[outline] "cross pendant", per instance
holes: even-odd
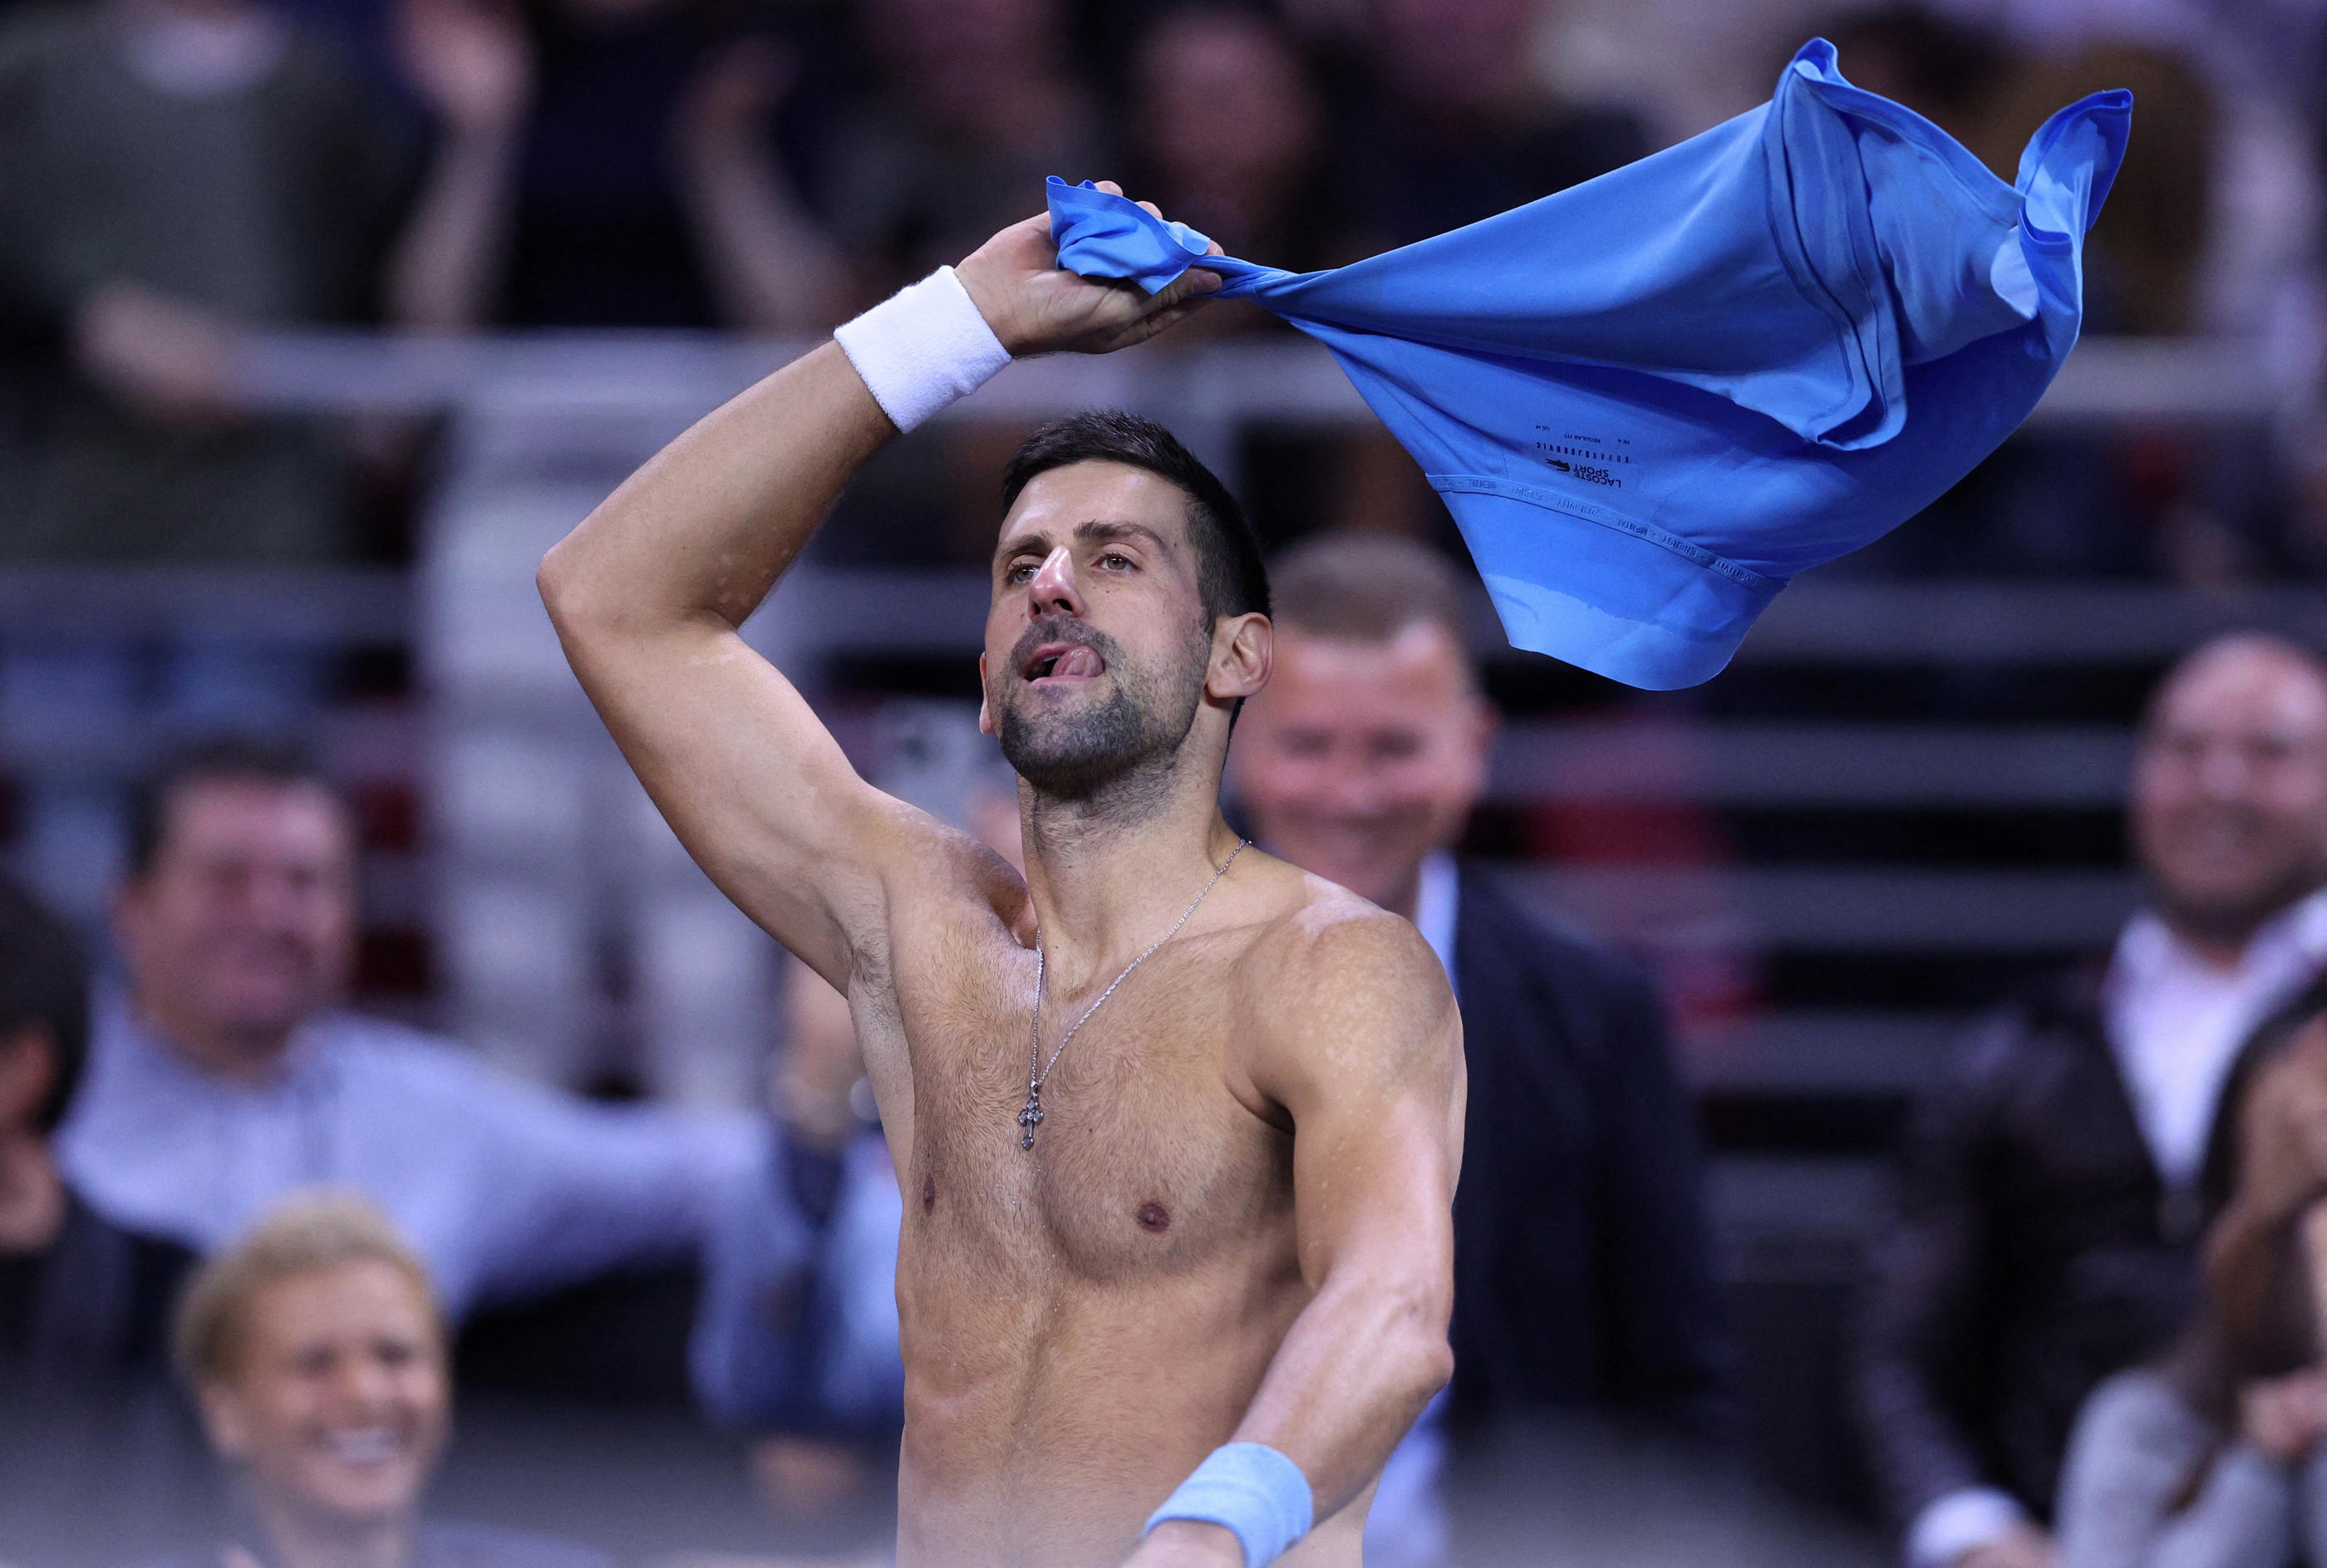
[[[1023,1129],[1020,1143],[1023,1150],[1032,1150],[1034,1144],[1034,1128],[1044,1117],[1039,1101],[1040,1088],[1031,1087],[1026,1104],[1015,1118]]]

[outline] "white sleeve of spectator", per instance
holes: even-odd
[[[982,315],[951,266],[946,266],[835,330],[834,338],[899,432],[909,432],[953,402],[977,389],[1010,363],[1010,355]]]
[[[2307,1549],[2297,1549],[2295,1520],[2305,1511],[2299,1503],[2298,1482],[2286,1468],[2241,1442],[2226,1449],[2209,1468],[2200,1495],[2166,1519],[2151,1553],[2143,1559],[2143,1568],[2206,1568],[2210,1565],[2234,1565],[2238,1568],[2267,1563],[2316,1562]]]
[[[1994,1543],[2027,1520],[2026,1512],[2013,1496],[1997,1489],[1975,1488],[1946,1494],[1928,1505],[1915,1518],[1908,1533],[1905,1555],[1908,1568],[1949,1568],[1967,1552]]]
[[[479,1081],[470,1115],[491,1136],[497,1181],[479,1197],[480,1284],[487,1296],[536,1293],[583,1279],[609,1267],[685,1259],[711,1237],[736,1189],[758,1184],[766,1162],[767,1130],[754,1118],[740,1114],[685,1114],[660,1107],[603,1107],[528,1083]]]

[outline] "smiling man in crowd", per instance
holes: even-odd
[[[1972,1033],[1920,1107],[1902,1166],[1898,1218],[1874,1250],[1856,1373],[1857,1413],[1875,1478],[1904,1531],[1911,1568],[2043,1568],[2053,1560],[2044,1526],[2075,1413],[2101,1379],[2164,1349],[2196,1307],[2198,1239],[2210,1210],[2227,1196],[2231,1153],[2218,1107],[2231,1075],[2327,1003],[2327,667],[2315,654],[2276,638],[2241,634],[2202,646],[2178,663],[2155,690],[2140,733],[2128,806],[2133,847],[2149,893],[2104,966],[2088,965],[2033,991]]]
[[[650,1109],[601,1107],[491,1069],[449,1042],[343,1010],[355,943],[356,842],[346,807],[303,755],[259,745],[222,742],[173,758],[144,789],[133,812],[129,869],[115,910],[126,991],[100,997],[87,1078],[59,1140],[63,1169],[91,1206],[117,1223],[209,1252],[222,1246],[290,1190],[322,1183],[359,1190],[383,1205],[429,1265],[446,1311],[456,1319],[477,1302],[533,1296],[621,1265],[685,1260],[710,1232],[720,1203],[766,1162],[765,1134],[746,1118],[684,1117]]]

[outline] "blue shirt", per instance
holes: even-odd
[[[1640,162],[1481,222],[1336,270],[1297,275],[1222,257],[1201,261],[1224,276],[1223,296],[1254,299],[1328,345],[1367,401],[1445,497],[1513,642],[1647,689],[1690,686],[1718,673],[1770,600],[1797,574],[1876,539],[1951,487],[2026,418],[2074,343],[2081,318],[2081,238],[2107,196],[2128,134],[2130,94],[2098,93],[2056,114],[2033,139],[2010,185],[1927,119],[1843,80],[1831,44],[1813,40],[1789,64],[1770,103]],[[1060,265],[1084,275],[1130,278],[1152,293],[1202,257],[1209,241],[1119,197],[1052,180],[1049,201]]]
[[[750,1117],[684,1115],[651,1108],[608,1108],[499,1072],[453,1044],[404,1027],[350,1013],[322,1014],[300,1026],[273,1072],[253,1083],[208,1071],[166,1043],[123,999],[101,1000],[86,1075],[56,1143],[63,1171],[93,1208],[120,1225],[211,1253],[228,1245],[289,1192],[319,1184],[350,1189],[380,1204],[430,1268],[444,1309],[456,1318],[474,1302],[553,1289],[622,1263],[692,1255],[742,1190],[755,1190],[766,1159],[767,1130]]]

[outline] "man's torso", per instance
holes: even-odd
[[[1157,950],[1079,1031],[1044,1083],[1033,1149],[1022,1148],[1019,1114],[1027,1100],[1036,960],[991,910],[968,900],[900,927],[893,938],[893,987],[863,987],[856,1017],[892,1137],[906,1205],[898,1283],[907,1385],[900,1553],[904,1563],[1114,1563],[1128,1552],[1146,1515],[1210,1449],[1229,1440],[1286,1330],[1310,1298],[1294,1247],[1292,1124],[1249,1083],[1245,1046],[1268,1025],[1268,982],[1322,888],[1272,864],[1264,895],[1214,909],[1215,921]],[[1043,1060],[1114,976],[1112,969],[1043,1003]],[[1300,1559],[1325,1554],[1355,1521],[1313,1535]],[[905,1125],[888,1112],[908,1076]],[[1322,901],[1366,909],[1333,890]]]

